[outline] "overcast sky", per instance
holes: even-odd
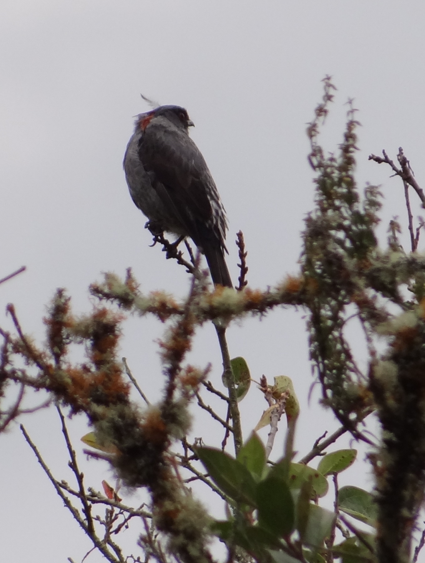
[[[362,187],[368,182],[382,184],[386,199],[382,235],[393,214],[404,221],[401,183],[389,178],[389,170],[367,161],[368,154],[386,149],[394,157],[402,145],[420,184],[425,184],[424,135],[425,4],[420,0],[403,3],[394,0],[235,1],[2,0],[0,7],[0,134],[2,203],[0,213],[2,252],[0,279],[24,264],[28,271],[0,287],[0,326],[11,328],[4,311],[6,303],[14,302],[25,330],[42,340],[42,317],[56,287],[66,287],[78,312],[91,310],[87,287],[107,270],[123,276],[130,266],[144,291],[162,288],[181,296],[187,293],[189,281],[183,269],[166,260],[159,248],[150,248],[150,234],[143,228],[146,220],[130,200],[121,164],[136,114],[149,109],[139,93],[165,104],[184,105],[196,126],[190,133],[202,151],[217,184],[229,217],[229,267],[235,281],[238,275],[234,233],[242,229],[247,243],[250,285],[264,288],[297,271],[304,217],[313,205],[312,173],[306,159],[309,148],[305,130],[322,95],[322,78],[330,73],[338,90],[324,139],[331,151],[341,142],[347,98],[354,98],[359,120],[358,182]],[[0,440],[1,541],[3,561],[56,563],[70,557],[79,562],[90,546],[70,516],[66,513],[16,427]],[[279,309],[263,320],[249,319],[229,330],[230,354],[247,358],[253,378],[286,374],[293,378],[302,406],[296,447],[305,453],[323,430],[337,427],[330,414],[315,406],[319,394],[315,392],[309,408],[306,398],[312,381],[302,314]],[[157,400],[162,384],[156,343],[164,328],[151,319],[128,321],[122,350],[148,396]],[[54,413],[43,413],[23,420],[59,478],[70,479]],[[211,326],[199,333],[190,360],[201,366],[213,363],[212,379],[220,386],[220,355]],[[265,407],[254,388],[241,406],[246,437]],[[88,463],[82,455],[83,469],[98,490],[101,478],[112,478],[105,467]],[[82,451],[77,439],[87,430],[83,419],[71,422],[77,450]],[[194,434],[211,443],[210,429],[194,428]],[[364,477],[347,473],[347,483]],[[88,561],[101,562],[100,555],[92,555]]]

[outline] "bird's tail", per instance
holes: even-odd
[[[233,288],[232,281],[225,260],[223,252],[221,248],[217,246],[208,245],[206,249],[204,245],[203,250],[209,267],[212,279],[214,284],[219,284],[223,286]]]

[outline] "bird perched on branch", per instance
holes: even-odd
[[[201,153],[189,135],[188,130],[193,124],[184,108],[172,105],[165,105],[137,116],[134,132],[128,144],[124,159],[124,168],[127,182],[132,199],[136,205],[149,219],[147,226],[153,234],[162,234],[165,230],[181,237],[190,237],[206,258],[214,283],[229,287],[233,287],[228,269],[224,258],[227,223],[225,211],[213,178]]]

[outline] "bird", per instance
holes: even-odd
[[[204,158],[199,149],[189,135],[189,127],[194,126],[185,108],[175,105],[163,105],[136,117],[134,130],[126,149],[123,166],[130,194],[135,204],[149,220],[147,226],[154,235],[169,232],[180,237],[177,242],[186,237],[190,237],[201,252],[205,255],[214,285],[233,287],[225,259],[226,248],[225,241],[228,224],[225,210],[215,183]]]

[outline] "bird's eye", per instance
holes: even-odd
[[[183,121],[187,121],[188,117],[187,113],[183,111],[180,111],[179,114],[180,119]]]

